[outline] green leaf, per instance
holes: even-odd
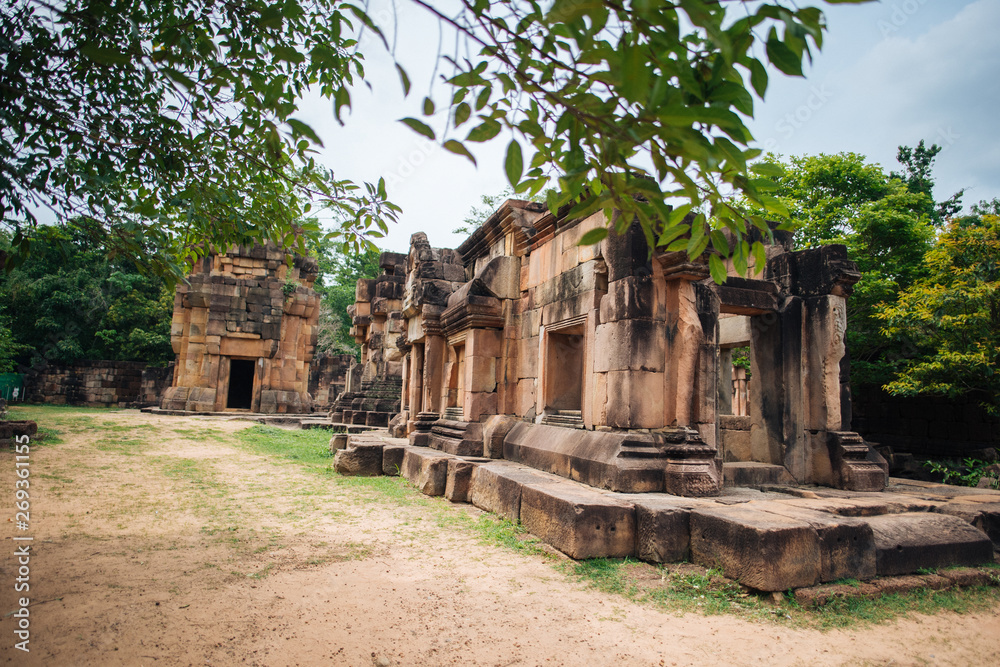
[[[294,48],[292,47],[281,45],[274,45],[270,50],[273,55],[280,60],[291,62],[295,64],[299,64],[305,62],[305,56]]]
[[[752,251],[755,259],[755,272],[758,274],[762,273],[766,265],[767,260],[766,257],[766,250],[763,244],[759,241],[755,241],[752,247]]]
[[[410,91],[411,87],[411,83],[409,78],[406,72],[400,64],[396,63],[395,66],[399,76],[403,89],[404,93],[404,97],[408,95]]]
[[[425,97],[423,101],[423,114],[426,116],[430,116],[434,114],[435,110],[435,106],[433,101],[430,97]]]
[[[475,165],[477,164],[473,155],[467,150],[463,144],[455,140],[447,140],[443,145],[444,148],[449,151],[456,154],[461,155],[467,158]]]
[[[787,207],[780,199],[768,194],[760,193],[757,198],[766,209],[783,217],[789,217],[789,211]]]
[[[723,262],[718,255],[713,254],[709,256],[709,266],[712,279],[717,284],[724,284],[728,277],[726,268]]]
[[[765,66],[757,59],[755,58],[750,61],[751,84],[758,96],[763,100],[768,84],[768,77]]]
[[[306,137],[316,145],[323,146],[322,140],[309,125],[294,118],[289,118],[287,122],[292,129],[293,135]]]
[[[467,141],[476,142],[484,142],[494,138],[502,131],[502,125],[498,122],[491,119],[487,119],[481,124],[471,130],[466,138]]]
[[[605,227],[599,227],[590,230],[583,234],[578,244],[578,245],[583,246],[593,245],[600,242],[608,236],[608,229]]]
[[[753,164],[750,168],[750,170],[762,176],[770,178],[779,178],[785,176],[785,170],[779,165],[768,162],[760,162]]]
[[[507,148],[504,166],[509,183],[516,189],[520,181],[523,171],[523,162],[522,151],[520,146],[516,139],[512,139]]]
[[[94,44],[87,44],[80,48],[80,53],[87,58],[95,62],[106,65],[125,65],[132,62],[132,58],[129,54],[113,49],[107,48]]]
[[[454,126],[457,128],[468,120],[471,115],[471,108],[468,103],[463,102],[455,108],[454,117]]]
[[[434,130],[424,123],[411,117],[407,117],[399,120],[416,132],[432,140],[436,140],[436,136]]]
[[[792,76],[803,76],[801,58],[777,37],[777,32],[773,30],[766,43],[766,50],[769,61],[773,64],[783,73]]]

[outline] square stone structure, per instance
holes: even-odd
[[[402,375],[399,415],[392,420],[396,433],[453,454],[486,453],[614,491],[710,495],[720,492],[723,476],[743,484],[812,483],[859,490],[883,489],[887,477],[885,462],[850,429],[849,367],[845,358],[846,301],[860,275],[842,245],[792,252],[792,235],[776,230],[768,237],[753,229],[746,240],[766,242],[766,266],[749,268],[754,278],[739,277],[730,260],[726,283],[717,286],[708,275],[709,248],[701,257],[649,248],[638,224],[595,245],[579,245],[584,233],[611,223],[602,211],[585,218],[554,215],[541,205],[509,199],[455,251],[431,248],[424,234],[413,235],[409,255],[385,254],[387,275],[377,281],[359,282],[353,322],[368,370]],[[748,420],[726,419],[731,411],[731,348],[749,344],[753,361]],[[745,431],[724,437],[734,423]]]
[[[171,330],[171,344],[177,356],[172,386],[163,394],[162,409],[201,411],[239,410],[266,413],[309,413],[312,403],[308,390],[310,367],[316,344],[320,296],[312,288],[318,273],[317,260],[290,253],[272,243],[250,247],[234,246],[224,253],[210,254],[198,261],[186,282],[177,286]]]

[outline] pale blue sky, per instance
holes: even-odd
[[[863,5],[822,5],[830,24],[825,46],[804,79],[785,77],[773,70],[765,102],[758,102],[750,127],[762,148],[786,155],[855,151],[891,170],[897,167],[895,157],[898,144],[914,145],[921,139],[944,146],[937,160],[935,195],[942,200],[961,188],[968,188],[965,204],[1000,196],[1000,148],[997,110],[1000,106],[1000,43],[995,34],[1000,25],[1000,0],[894,0]],[[303,116],[325,139],[321,160],[344,178],[373,181],[385,175],[392,199],[405,211],[382,245],[387,249],[406,250],[411,233],[424,230],[434,246],[454,247],[464,238],[450,233],[483,194],[498,194],[507,184],[501,168],[505,139],[478,149],[479,167],[436,147],[395,121],[404,116],[419,116],[419,104],[428,87],[438,44],[437,22],[418,6],[399,0],[397,12],[400,23],[396,55],[412,75],[413,93],[404,100],[389,56],[376,44],[367,45],[368,71],[375,90],[358,89],[346,128],[337,126],[325,101],[307,103]],[[373,2],[373,15],[387,20],[390,14]]]

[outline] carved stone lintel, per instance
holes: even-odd
[[[704,442],[693,429],[683,429],[676,432],[662,435],[666,445],[662,448],[667,457],[667,465],[665,471],[665,490],[670,494],[689,497],[701,497],[716,496],[721,493],[723,481],[721,462],[716,459],[717,448]]]
[[[837,488],[854,491],[881,491],[885,489],[888,477],[888,466],[885,460],[863,440],[858,433],[844,431],[830,431],[828,435],[828,443],[834,478],[833,483]]]

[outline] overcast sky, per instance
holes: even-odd
[[[756,104],[756,117],[748,124],[761,148],[787,156],[848,151],[860,153],[889,170],[896,169],[896,147],[924,141],[944,147],[936,161],[936,198],[943,199],[966,187],[965,205],[1000,196],[1000,38],[1000,0],[891,0],[859,6],[822,4],[830,26],[824,47],[803,79],[785,77],[772,68],[766,100]],[[390,56],[375,42],[365,45],[371,91],[363,87],[354,91],[352,111],[343,128],[334,122],[328,101],[308,101],[301,116],[320,133],[326,145],[319,158],[341,177],[359,181],[386,178],[391,200],[404,208],[403,214],[381,247],[405,252],[411,233],[424,230],[433,246],[454,247],[465,238],[451,233],[483,194],[499,194],[507,184],[501,168],[506,139],[477,147],[478,168],[413,133],[396,120],[405,116],[420,116],[419,105],[430,86],[439,36],[437,21],[417,5],[399,0],[396,56],[412,76],[413,90],[404,100]],[[375,2],[371,11],[380,24],[393,25],[386,7]],[[440,91],[435,98],[440,107],[447,98]],[[444,51],[455,49],[451,39]]]

